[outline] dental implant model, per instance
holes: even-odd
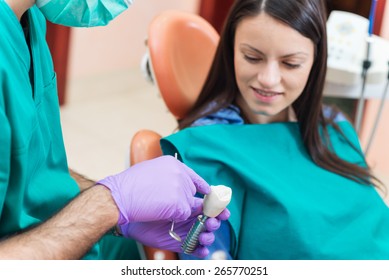
[[[184,253],[189,254],[193,253],[195,249],[199,243],[199,234],[205,230],[205,224],[206,220],[210,217],[215,217],[219,215],[226,207],[230,203],[232,194],[231,188],[221,185],[217,186],[211,186],[211,192],[204,197],[203,211],[204,215],[199,215],[196,221],[189,232],[186,238],[181,247]]]

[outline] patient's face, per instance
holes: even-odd
[[[234,45],[234,65],[237,84],[241,94],[238,98],[237,102],[251,123],[266,123],[284,121],[288,121],[288,108],[301,94],[307,82],[314,59],[314,46],[313,42],[282,22],[276,20],[262,12],[259,16],[244,18],[237,26]]]

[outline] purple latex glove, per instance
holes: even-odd
[[[172,221],[164,221],[142,222],[132,223],[120,226],[120,229],[123,235],[134,239],[145,245],[161,249],[163,249],[179,253],[182,253],[181,245],[182,243],[174,239],[169,234],[169,230],[171,229]],[[203,258],[209,254],[209,251],[207,247],[213,243],[215,239],[214,233],[220,226],[220,221],[229,219],[230,213],[228,209],[224,209],[216,218],[208,218],[205,223],[206,230],[199,235],[199,245],[193,254],[198,257]],[[180,222],[175,222],[174,228],[174,232],[180,236],[182,241],[184,241],[190,229],[197,219],[197,217],[202,211],[202,199],[196,200],[196,204],[191,215],[188,220]]]
[[[106,186],[110,190],[114,200],[118,207],[120,213],[118,225],[122,225],[135,222],[144,222],[162,220],[173,220],[177,222],[187,220],[192,213],[193,208],[196,208],[194,196],[196,192],[206,194],[210,192],[210,186],[190,168],[171,156],[163,156],[155,159],[141,162],[116,175],[110,176],[96,183]]]

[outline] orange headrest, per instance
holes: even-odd
[[[219,39],[217,31],[204,19],[198,15],[180,11],[165,11],[154,18],[149,27],[147,45],[148,45],[151,68],[160,92],[168,108],[177,119],[184,117],[186,113],[194,104],[203,85],[211,65]]]

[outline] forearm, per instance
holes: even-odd
[[[90,187],[94,185],[95,183],[96,182],[86,177],[85,176],[78,173],[71,169],[69,169],[69,172],[71,176],[77,183],[81,191],[85,190]]]
[[[119,216],[119,212],[109,190],[102,186],[98,185],[83,192],[71,202],[61,211],[53,217],[39,226],[10,238],[0,243],[0,259],[79,259],[112,227],[116,224]]]

